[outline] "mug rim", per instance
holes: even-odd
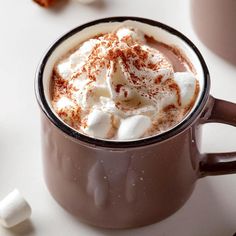
[[[112,17],[104,18],[88,22],[77,27],[64,34],[53,43],[49,48],[41,61],[39,65],[36,73],[35,84],[35,94],[39,105],[41,109],[49,120],[58,128],[70,137],[88,144],[106,148],[135,148],[149,145],[161,142],[173,137],[181,133],[189,127],[198,117],[205,106],[208,99],[210,87],[210,77],[208,69],[203,57],[200,52],[190,39],[177,30],[167,25],[160,22],[145,18],[128,16],[120,16],[116,17]],[[126,141],[113,140],[101,139],[96,138],[87,136],[74,129],[67,125],[54,114],[49,105],[46,99],[44,92],[43,78],[44,70],[48,60],[52,54],[55,49],[62,43],[69,38],[80,31],[88,27],[101,23],[118,22],[122,22],[127,20],[136,21],[153,26],[160,28],[176,36],[185,42],[194,52],[198,58],[202,68],[203,72],[204,81],[204,85],[201,96],[196,106],[190,113],[188,117],[169,130],[162,133],[141,139]]]

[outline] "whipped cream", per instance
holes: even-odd
[[[53,78],[54,80],[53,99],[52,104],[54,109],[63,120],[69,125],[81,132],[93,137],[105,139],[126,140],[138,139],[144,137],[149,136],[164,130],[159,121],[160,113],[163,117],[163,111],[172,115],[170,126],[173,126],[173,112],[175,112],[177,117],[176,122],[179,122],[179,115],[184,116],[194,103],[198,90],[198,82],[191,71],[179,72],[175,72],[171,61],[157,49],[149,46],[144,34],[137,29],[127,27],[123,27],[115,31],[89,39],[83,43],[73,52],[68,56],[61,60],[55,65]]]

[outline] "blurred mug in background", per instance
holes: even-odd
[[[236,0],[191,0],[191,12],[192,22],[195,30],[202,42],[216,53],[226,59],[230,62],[236,65]]]

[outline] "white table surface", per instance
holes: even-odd
[[[72,1],[66,1],[51,10],[42,9],[29,0],[8,0],[1,1],[0,10],[0,102],[1,107],[0,118],[0,199],[13,189],[17,187],[29,201],[33,210],[32,219],[10,230],[0,227],[0,236],[68,236],[94,236],[107,235],[116,236],[121,235],[181,236],[232,236],[236,230],[236,175],[209,177],[199,180],[193,194],[186,204],[175,214],[163,221],[146,227],[130,230],[107,230],[94,228],[78,222],[61,208],[57,204],[52,198],[47,190],[43,179],[42,172],[40,142],[40,130],[39,109],[35,100],[33,84],[37,65],[44,52],[55,39],[72,28],[86,22],[99,18],[111,16],[128,15],[146,17],[163,22],[181,31],[197,45],[204,56],[210,70],[212,79],[211,94],[219,98],[236,102],[236,66],[231,65],[211,52],[199,41],[192,28],[189,13],[189,0],[106,0],[94,5],[82,5]],[[231,151],[236,150],[236,129],[225,125],[213,124],[204,127],[203,138],[203,151]]]

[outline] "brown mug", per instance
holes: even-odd
[[[191,0],[191,14],[193,26],[202,42],[208,47],[218,54],[234,64],[236,64],[236,45],[235,47],[236,39],[236,0]]]
[[[42,139],[43,161],[45,178],[49,191],[59,204],[83,222],[105,228],[126,228],[142,226],[162,220],[180,208],[190,196],[198,179],[210,175],[236,173],[236,153],[219,153],[203,154],[199,152],[199,146],[201,139],[201,125],[210,122],[218,122],[236,126],[236,104],[216,99],[209,95],[210,81],[209,73],[203,58],[198,50],[191,41],[182,34],[171,27],[155,21],[136,17],[112,17],[91,22],[78,27],[63,36],[52,45],[42,60],[37,73],[35,84],[36,97],[42,112]],[[53,110],[50,101],[50,78],[54,63],[62,55],[81,41],[102,32],[110,31],[123,21],[129,21],[129,23],[161,41],[179,48],[184,52],[194,65],[200,83],[200,94],[194,107],[184,120],[170,130],[161,134],[143,139],[132,141],[123,141],[101,140],[86,136],[74,130],[61,121]]]

